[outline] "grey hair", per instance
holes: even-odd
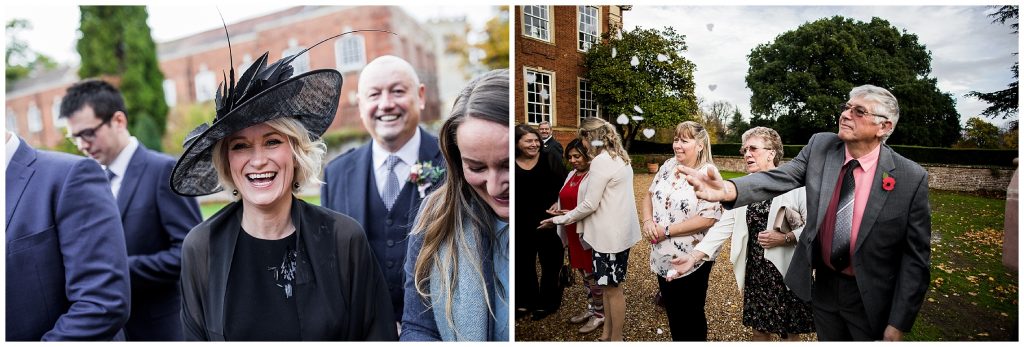
[[[852,88],[849,94],[849,99],[862,98],[872,101],[876,103],[875,107],[870,112],[888,117],[888,119],[892,124],[892,128],[884,135],[881,142],[885,142],[895,129],[899,119],[899,106],[896,97],[889,91],[883,88],[868,84]],[[872,117],[875,124],[881,123],[880,117]]]
[[[762,139],[769,148],[775,151],[776,154],[773,159],[774,165],[779,166],[784,154],[784,150],[780,135],[773,129],[761,126],[749,129],[742,134],[741,139],[744,144],[752,136],[757,136]]]

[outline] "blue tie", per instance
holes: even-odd
[[[386,161],[388,172],[384,188],[383,197],[384,202],[387,209],[390,212],[399,193],[399,183],[394,170],[396,165],[400,162],[400,158],[394,155],[389,155]]]

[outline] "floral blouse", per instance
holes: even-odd
[[[676,168],[679,164],[675,158],[670,158],[660,168],[649,190],[653,207],[653,221],[661,226],[679,223],[697,216],[719,220],[724,212],[720,203],[702,200],[697,198],[693,188],[685,179],[684,175],[676,173]],[[704,238],[706,231],[685,236],[674,236],[651,246],[650,261],[650,267],[652,272],[659,276],[665,277],[672,268],[670,260],[690,253],[699,242]],[[717,167],[709,163],[696,169],[705,176],[709,166],[717,172]],[[702,262],[682,276],[688,275],[702,266]],[[711,259],[715,259],[718,251],[710,255]]]

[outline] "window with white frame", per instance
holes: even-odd
[[[62,96],[58,96],[53,99],[51,110],[51,115],[54,126],[57,129],[61,129],[66,127],[67,123],[67,118],[60,118],[60,110],[62,102]]]
[[[243,58],[242,62],[241,63],[236,71],[236,81],[238,76],[239,78],[243,72],[244,73],[246,69],[248,69],[253,62],[253,58],[252,58],[251,54],[246,53]]]
[[[43,124],[40,110],[39,109],[35,102],[31,102],[28,107],[27,115],[28,117],[29,132],[33,133],[43,131]]]
[[[12,108],[7,108],[5,117],[6,119],[6,130],[17,133],[19,130],[17,124],[17,115]]]
[[[598,7],[592,6],[578,6],[578,49],[585,52],[589,50],[591,46],[595,45],[597,43],[599,32],[599,11]]]
[[[217,88],[216,79],[215,75],[207,69],[206,65],[202,64],[200,67],[200,71],[194,76],[195,84],[196,102],[202,102],[214,99]]]
[[[541,40],[550,42],[550,6],[539,5],[541,6],[523,6],[523,21],[524,25],[523,30],[524,35]]]
[[[342,73],[359,70],[366,64],[365,41],[363,36],[358,34],[350,34],[341,37],[335,41],[335,54],[337,70]]]
[[[176,92],[176,82],[172,79],[165,79],[162,84],[163,94],[164,92],[165,101],[168,107],[172,107],[176,106],[177,97]]]
[[[526,92],[527,122],[531,124],[536,124],[545,121],[551,122],[553,99],[551,94],[552,78],[552,74],[526,68],[525,72]]]
[[[580,121],[588,117],[599,117],[599,106],[594,98],[592,90],[591,90],[589,81],[585,79],[579,79],[579,93],[578,97]]]
[[[310,70],[308,54],[303,53],[303,54],[293,60],[290,64],[293,68],[293,76],[296,75],[301,74]],[[302,52],[305,48],[298,45],[296,39],[289,39],[289,47],[282,52],[282,58],[290,56]]]

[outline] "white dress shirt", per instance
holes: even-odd
[[[103,168],[111,170],[115,175],[111,181],[111,189],[115,198],[117,198],[120,186],[122,182],[128,166],[133,155],[139,147],[139,143],[136,137],[132,136],[129,140],[129,142],[109,165]]]
[[[6,173],[6,168],[9,164],[17,150],[20,143],[18,136],[12,132],[8,131],[10,138],[6,142],[6,160],[4,169]]]

